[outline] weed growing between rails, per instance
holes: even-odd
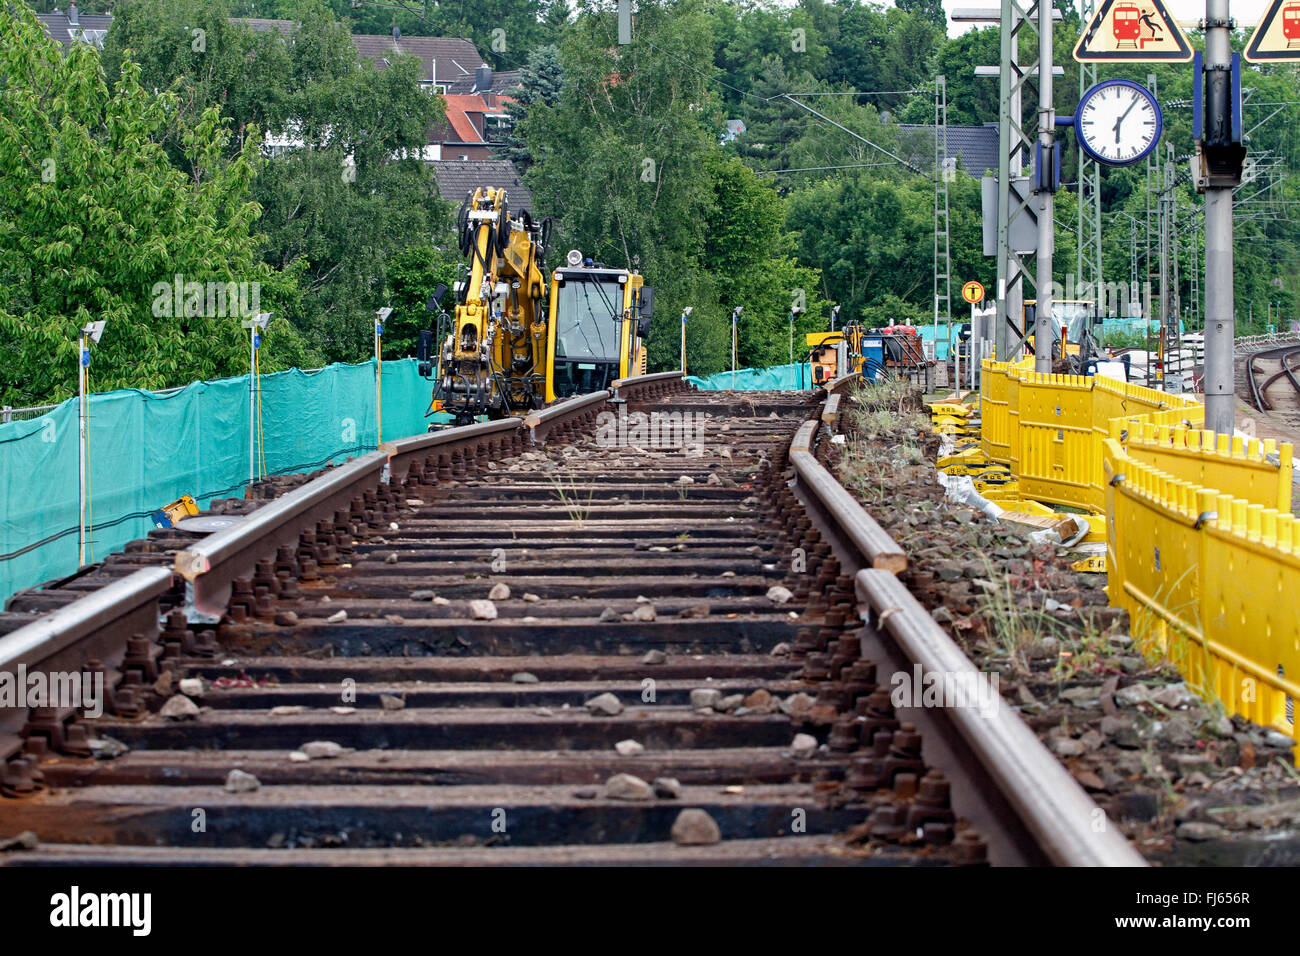
[[[584,501],[575,476],[571,471],[559,476],[549,474],[548,478],[556,496],[563,506],[570,519],[578,529],[582,529],[590,512],[595,490],[589,487]]]
[[[1300,862],[1300,851],[1280,849],[1287,807],[1300,796],[1287,739],[1207,704],[1170,663],[1162,646],[1144,655],[1143,624],[1107,604],[1104,575],[1075,573],[1069,566],[1076,557],[1052,546],[1040,545],[968,507],[947,500],[934,472],[939,440],[921,412],[921,395],[911,383],[887,383],[855,389],[841,411],[844,444],[819,443],[819,451],[844,484],[908,554],[909,566],[899,577],[982,672],[997,677],[1004,704],[1014,707],[1141,852],[1154,860],[1170,863]],[[1245,815],[1239,806],[1255,800],[1272,809]],[[1261,830],[1249,821],[1269,820]]]

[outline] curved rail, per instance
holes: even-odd
[[[258,559],[273,554],[278,547],[296,543],[304,529],[333,517],[335,512],[346,508],[355,497],[378,483],[387,462],[387,454],[374,452],[337,467],[279,498],[233,525],[203,539],[175,555],[175,571],[193,585],[195,607],[203,614],[219,615],[227,605],[234,579],[249,574]]]
[[[1274,383],[1284,378],[1288,380],[1299,396],[1300,394],[1300,380],[1296,374],[1300,367],[1293,368],[1289,364],[1289,359],[1300,355],[1300,349],[1293,346],[1284,346],[1279,348],[1267,349],[1252,353],[1247,357],[1246,375],[1251,394],[1252,404],[1261,411],[1273,411],[1273,404],[1267,397],[1267,390]],[[1262,359],[1276,359],[1281,367],[1280,371],[1272,375],[1261,383],[1258,377],[1261,373],[1256,369],[1255,362]]]
[[[889,637],[883,652],[925,679],[928,674],[945,690],[945,707],[899,709],[922,730],[927,745],[940,743],[929,729],[938,731],[945,754],[927,753],[928,761],[942,768],[949,762],[960,767],[964,777],[989,784],[953,793],[954,806],[988,837],[994,861],[1071,866],[1145,866],[1145,862],[1022,719],[1001,698],[996,685],[972,663],[896,577],[882,570],[864,569],[855,576],[855,587],[865,618],[877,638]]]
[[[849,493],[812,454],[812,444],[819,425],[819,420],[810,420],[800,427],[791,443],[790,462],[796,472],[799,488],[807,492],[804,504],[821,513],[832,534],[838,533],[849,546],[855,559],[849,562],[857,567],[870,567],[897,573],[907,569],[906,553],[877,522],[861,508]]]

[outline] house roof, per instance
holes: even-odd
[[[404,36],[353,34],[352,39],[359,53],[375,62],[381,69],[394,54],[414,55],[423,62],[422,79],[449,84],[467,79],[472,83],[477,68],[486,65],[473,42],[467,39],[418,36]],[[236,18],[236,22],[246,23],[257,32],[276,29],[287,39],[298,26],[294,20],[246,18]]]
[[[255,32],[264,32],[272,30],[277,30],[285,40],[290,38],[297,26],[297,22],[292,20],[257,18],[231,18],[231,22],[244,24],[248,26]]]
[[[950,125],[946,127],[946,152],[948,158],[959,158],[962,170],[973,177],[980,178],[990,169],[996,174],[999,166],[999,152],[998,148],[999,130],[997,123],[987,123],[979,126]],[[935,126],[900,124],[899,129],[905,133],[923,133],[933,141]],[[913,161],[925,168],[932,164],[933,146],[924,156],[914,156]]]
[[[446,106],[445,125],[456,135],[443,137],[444,141],[471,144],[486,144],[489,142],[468,114],[473,113],[483,113],[488,114],[503,113],[505,109],[503,98],[493,95],[469,95],[448,93],[443,96]]]
[[[488,186],[506,189],[508,202],[513,215],[525,209],[535,213],[532,207],[532,197],[517,169],[508,160],[471,160],[465,161],[443,160],[430,163],[437,178],[441,195],[445,200],[459,204],[479,186]]]
[[[521,71],[515,70],[513,71],[497,71],[492,74],[491,92],[499,95],[509,93],[520,85]],[[471,94],[475,92],[476,77],[466,77],[452,82],[447,85],[447,94]]]
[[[478,68],[486,65],[473,42],[467,39],[414,36],[403,36],[396,39],[389,35],[354,35],[352,39],[360,54],[373,60],[382,68],[384,62],[395,53],[417,56],[425,66],[420,75],[426,79],[432,78],[437,83],[450,83],[466,79],[472,80]]]
[[[353,34],[352,39],[359,53],[373,61],[382,69],[390,57],[397,53],[415,56],[423,62],[422,79],[448,85],[448,91],[467,94],[473,91],[477,68],[487,65],[470,39],[458,38]],[[113,16],[76,14],[74,5],[66,12],[56,10],[48,14],[38,14],[38,18],[51,36],[66,47],[76,40],[85,38],[102,48],[104,34],[113,22]],[[278,31],[283,38],[290,39],[298,25],[295,20],[260,18],[231,18],[231,22],[244,24],[256,32]],[[500,93],[518,84],[519,71],[507,71],[493,75],[493,92]],[[71,21],[74,14],[79,25],[73,25]]]
[[[37,14],[38,18],[49,35],[65,47],[69,47],[76,41],[88,42],[99,48],[103,48],[104,38],[113,20],[112,15],[90,15],[78,13],[74,3],[66,11],[55,10],[47,14]]]

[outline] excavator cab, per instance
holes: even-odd
[[[647,358],[643,341],[653,312],[653,288],[645,286],[641,276],[628,270],[608,267],[584,258],[578,250],[570,250],[564,267],[555,270],[551,278],[549,326],[549,362],[546,401],[604,389],[614,380],[644,373]]]

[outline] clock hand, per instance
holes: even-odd
[[[1138,100],[1134,99],[1130,105],[1117,119],[1114,128],[1117,145],[1120,141],[1120,128],[1123,121],[1138,104]]]

